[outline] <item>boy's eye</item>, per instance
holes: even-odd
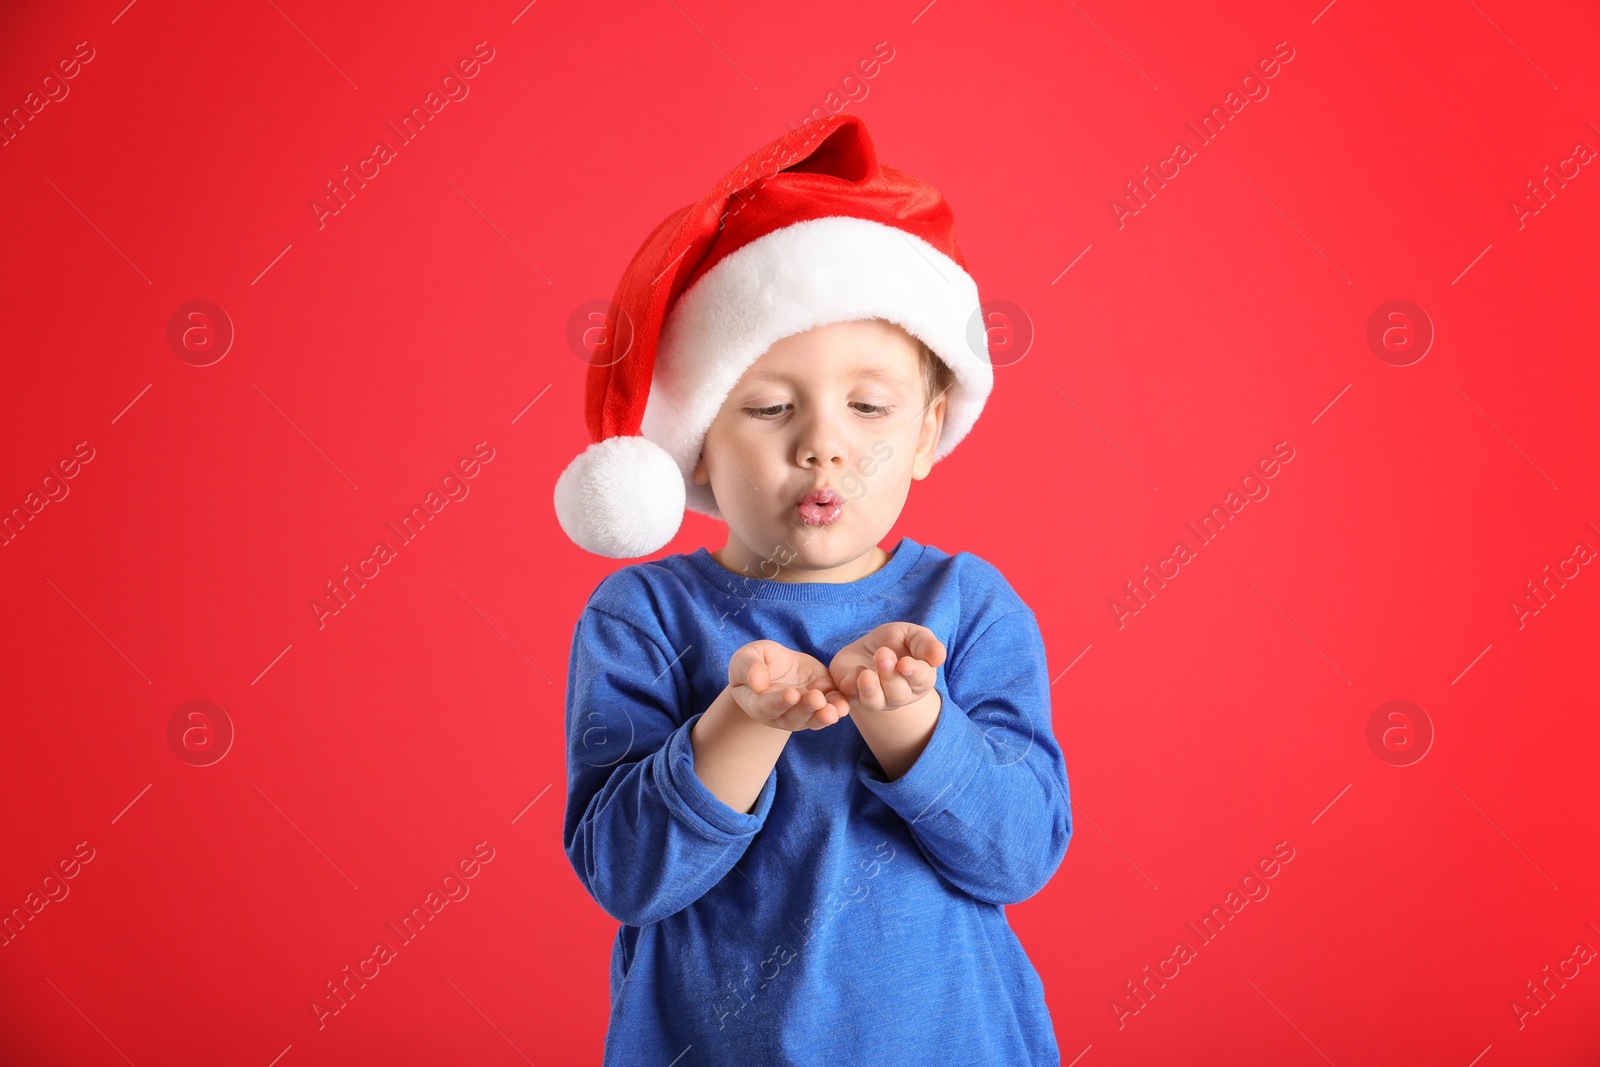
[[[757,419],[768,419],[781,414],[788,404],[776,404],[759,408],[747,408],[743,409],[747,416]],[[852,406],[856,407],[863,414],[875,417],[879,417],[889,414],[892,410],[889,406],[876,405],[865,402],[854,402]]]

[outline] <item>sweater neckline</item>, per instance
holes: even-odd
[[[883,567],[866,576],[849,582],[787,582],[738,574],[722,566],[703,546],[685,557],[707,580],[729,595],[752,600],[797,601],[816,603],[847,603],[881,593],[900,580],[915,564],[922,554],[923,546],[903,534]]]

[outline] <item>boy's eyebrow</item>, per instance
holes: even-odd
[[[872,379],[903,386],[908,384],[904,377],[898,373],[876,365],[865,365],[846,371],[849,376]],[[791,381],[791,376],[769,372],[752,373],[747,379],[747,383],[764,382],[777,382],[786,383]]]

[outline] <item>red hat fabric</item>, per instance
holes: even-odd
[[[593,352],[586,385],[586,418],[593,443],[564,470],[555,487],[556,516],[570,539],[591,552],[615,558],[643,556],[662,548],[677,533],[686,507],[720,518],[709,486],[693,485],[692,474],[707,430],[740,375],[779,339],[830,323],[878,317],[897,323],[928,346],[954,373],[935,461],[949,453],[975,422],[994,380],[975,286],[955,239],[953,211],[935,187],[880,162],[861,118],[844,112],[785,134],[729,171],[703,198],[663,219],[637,251],[616,289],[613,323]]]

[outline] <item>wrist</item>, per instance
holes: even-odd
[[[749,717],[733,699],[729,689],[725,689],[700,716],[688,736],[693,753],[695,774],[711,793],[736,812],[751,813],[783,750],[787,735],[768,729]]]
[[[881,768],[886,781],[896,781],[910,770],[930,741],[942,714],[942,698],[936,688],[916,701],[893,709],[861,712],[857,725],[863,738]]]

